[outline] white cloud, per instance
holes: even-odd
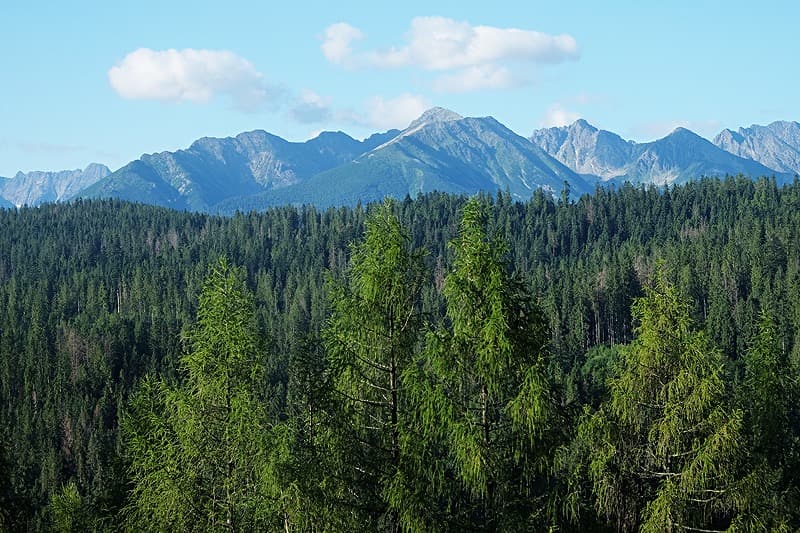
[[[530,30],[474,25],[444,17],[415,17],[412,21],[404,43],[385,50],[355,52],[351,43],[365,36],[360,30],[346,23],[334,24],[326,29],[322,50],[326,58],[333,63],[350,67],[367,66],[383,68],[415,67],[430,71],[456,71],[434,80],[434,90],[453,92],[492,88],[504,88],[515,84],[518,80],[512,75],[509,64],[514,62],[537,63],[557,63],[577,59],[580,54],[577,43],[571,35],[552,35]]]
[[[308,89],[304,89],[299,98],[289,112],[291,117],[297,121],[305,124],[324,122],[332,118],[331,103],[330,99],[323,97]]]
[[[357,120],[367,126],[385,130],[395,128],[404,129],[415,119],[419,117],[422,113],[431,107],[430,103],[423,97],[406,93],[391,99],[387,99],[377,96],[370,99],[365,103],[366,115]]]
[[[558,127],[572,124],[581,117],[580,113],[565,109],[561,104],[557,103],[550,106],[545,113],[540,122],[541,127]]]
[[[231,52],[222,50],[186,49],[153,50],[146,48],[141,48],[130,53],[119,63],[108,71],[109,84],[122,97],[128,99],[156,100],[166,102],[186,102],[205,103],[220,95],[228,95],[238,109],[247,111],[256,109],[270,98],[272,91],[265,81],[264,76],[248,61]]]
[[[430,70],[444,70],[474,66],[510,59],[536,62],[555,63],[577,58],[579,53],[575,39],[568,35],[550,35],[535,31],[487,26],[472,26],[468,23],[442,17],[417,17],[412,20],[406,44],[399,48],[383,52],[371,52],[370,57],[373,64],[388,67],[415,65]]]
[[[428,100],[421,96],[405,93],[393,98],[385,98],[381,96],[374,96],[366,100],[356,109],[338,109],[334,106],[331,98],[322,96],[311,90],[303,89],[289,110],[289,116],[298,123],[309,124],[332,122],[346,123],[376,130],[385,130],[394,128],[403,129],[411,122],[432,106]],[[319,133],[315,131],[313,136]]]
[[[345,65],[349,64],[353,53],[351,46],[352,42],[363,38],[363,33],[358,29],[346,23],[340,22],[327,27],[324,33],[321,48],[325,57],[332,63]]]
[[[519,83],[508,68],[488,64],[474,66],[459,70],[452,74],[443,75],[434,81],[433,87],[435,91],[453,93],[485,89],[500,89],[509,87]]]

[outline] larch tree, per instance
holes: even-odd
[[[446,460],[438,465],[430,465],[428,474],[442,501],[449,501],[454,515],[450,519],[487,531],[542,527],[543,494],[536,487],[543,469],[544,438],[553,415],[553,392],[546,374],[547,340],[545,321],[523,284],[511,276],[503,258],[505,247],[503,243],[488,236],[485,206],[474,197],[464,207],[458,235],[450,244],[455,255],[452,271],[446,277],[443,290],[446,303],[446,325],[429,335],[425,356],[417,367],[415,383],[419,417],[427,442],[443,450]],[[449,498],[444,492],[453,489],[450,477],[456,478],[459,494]]]
[[[757,478],[756,483],[750,483],[743,499],[748,512],[738,520],[746,530],[791,531],[789,524],[796,523],[799,516],[800,493],[792,485],[798,474],[798,449],[800,442],[800,391],[797,370],[790,362],[779,333],[777,320],[770,314],[762,311],[756,333],[743,357],[744,377],[738,391],[739,403],[743,412],[744,436],[748,452],[742,468],[744,475]]]
[[[689,305],[667,279],[664,267],[658,267],[652,287],[646,288],[645,295],[635,301],[632,312],[637,324],[632,342],[621,348],[616,375],[609,380],[609,397],[596,412],[586,416],[577,432],[588,449],[588,468],[598,513],[606,517],[620,531],[668,532],[675,531],[721,531],[730,528],[741,500],[744,481],[736,476],[744,451],[742,436],[742,411],[730,405],[723,356],[704,332],[694,329],[689,313]]]
[[[161,380],[147,379],[140,386],[124,423],[132,489],[127,515],[131,528],[143,530],[213,530],[240,531],[270,529],[280,517],[280,495],[270,462],[270,422],[262,392],[264,380],[264,356],[260,349],[252,298],[245,285],[243,272],[220,260],[205,281],[199,301],[197,324],[186,337],[188,349],[180,360],[184,376],[182,384],[172,385]]]
[[[411,241],[392,211],[394,205],[388,200],[370,215],[366,222],[364,240],[354,246],[345,282],[331,285],[332,314],[323,334],[333,376],[335,395],[341,407],[341,422],[347,437],[339,444],[347,447],[342,451],[353,494],[350,507],[373,525],[364,522],[363,527],[379,527],[391,531],[400,531],[405,504],[403,500],[405,478],[403,470],[405,462],[404,435],[409,428],[408,402],[402,377],[417,348],[421,325],[420,296],[424,274],[421,251],[413,250]]]

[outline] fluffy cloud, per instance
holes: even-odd
[[[330,99],[322,97],[311,90],[305,89],[301,93],[299,98],[289,112],[291,117],[298,122],[307,124],[324,122],[332,118],[332,113],[330,105]]]
[[[402,47],[383,52],[372,52],[369,56],[373,65],[390,67],[414,65],[430,70],[444,70],[482,65],[510,59],[538,62],[555,63],[578,57],[577,42],[569,35],[553,36],[539,32],[510,28],[506,29],[487,26],[472,26],[468,23],[442,17],[418,17],[413,19],[407,37],[408,43]]]
[[[228,95],[237,108],[247,111],[260,107],[272,94],[262,74],[248,61],[229,51],[196,49],[170,50],[156,50],[142,48],[130,53],[119,63],[108,71],[109,84],[123,98],[132,99],[155,100],[167,102],[208,102],[218,95]]]
[[[364,125],[385,130],[395,128],[404,129],[415,119],[419,117],[422,113],[431,107],[431,103],[422,97],[406,93],[391,99],[385,99],[381,97],[373,97],[367,101],[365,107],[367,114],[359,120]]]
[[[337,64],[350,64],[353,53],[351,45],[353,41],[364,38],[362,32],[356,28],[346,23],[337,23],[328,27],[324,33],[321,48],[325,57],[331,62]]]
[[[358,53],[353,50],[352,42],[365,37],[360,30],[345,23],[338,23],[327,28],[322,46],[323,55],[331,62],[351,67],[366,66],[386,68],[415,67],[430,71],[455,71],[434,81],[434,89],[448,92],[490,88],[503,88],[514,84],[516,80],[508,68],[508,63],[558,63],[579,58],[579,47],[571,35],[551,35],[535,31],[487,26],[473,26],[468,23],[443,17],[415,17],[412,21],[404,44],[384,50],[376,50]]]
[[[582,116],[579,113],[565,109],[561,104],[556,103],[549,107],[540,122],[541,127],[558,127],[572,124]]]

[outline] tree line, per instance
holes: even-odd
[[[107,529],[125,523],[130,529],[333,530],[792,530],[798,527],[796,492],[797,281],[800,186],[733,178],[702,181],[664,191],[631,187],[596,193],[569,204],[538,193],[527,203],[514,203],[506,194],[471,199],[437,194],[357,209],[286,208],[219,218],[109,201],[2,211],[0,379],[3,395],[2,520],[7,529]]]

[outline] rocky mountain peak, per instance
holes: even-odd
[[[409,125],[409,129],[415,128],[422,125],[427,124],[441,122],[446,122],[460,120],[464,117],[452,111],[441,107],[434,107],[424,112],[420,117],[415,120]]]
[[[665,142],[697,143],[706,143],[710,144],[710,141],[708,141],[696,133],[684,127],[679,126],[666,136],[659,140]]]
[[[589,122],[582,118],[575,120],[575,122],[568,128],[575,129],[594,131],[598,131],[597,128],[590,124]]]
[[[111,170],[105,165],[97,163],[90,163],[83,171],[83,175],[86,177],[98,179],[98,180],[110,174]]]
[[[97,182],[110,174],[110,170],[104,165],[93,163],[87,166],[85,170],[80,169],[59,171],[34,171],[25,173],[19,172],[11,179],[4,180],[0,185],[0,196],[9,203],[18,206],[27,205],[34,206],[46,202],[69,200],[87,187]]]
[[[789,121],[775,121],[766,126],[754,125],[747,128],[739,128],[737,132],[726,128],[714,138],[713,143],[722,149],[741,157],[754,160],[770,168],[781,172],[793,174],[800,173],[800,123]]]

